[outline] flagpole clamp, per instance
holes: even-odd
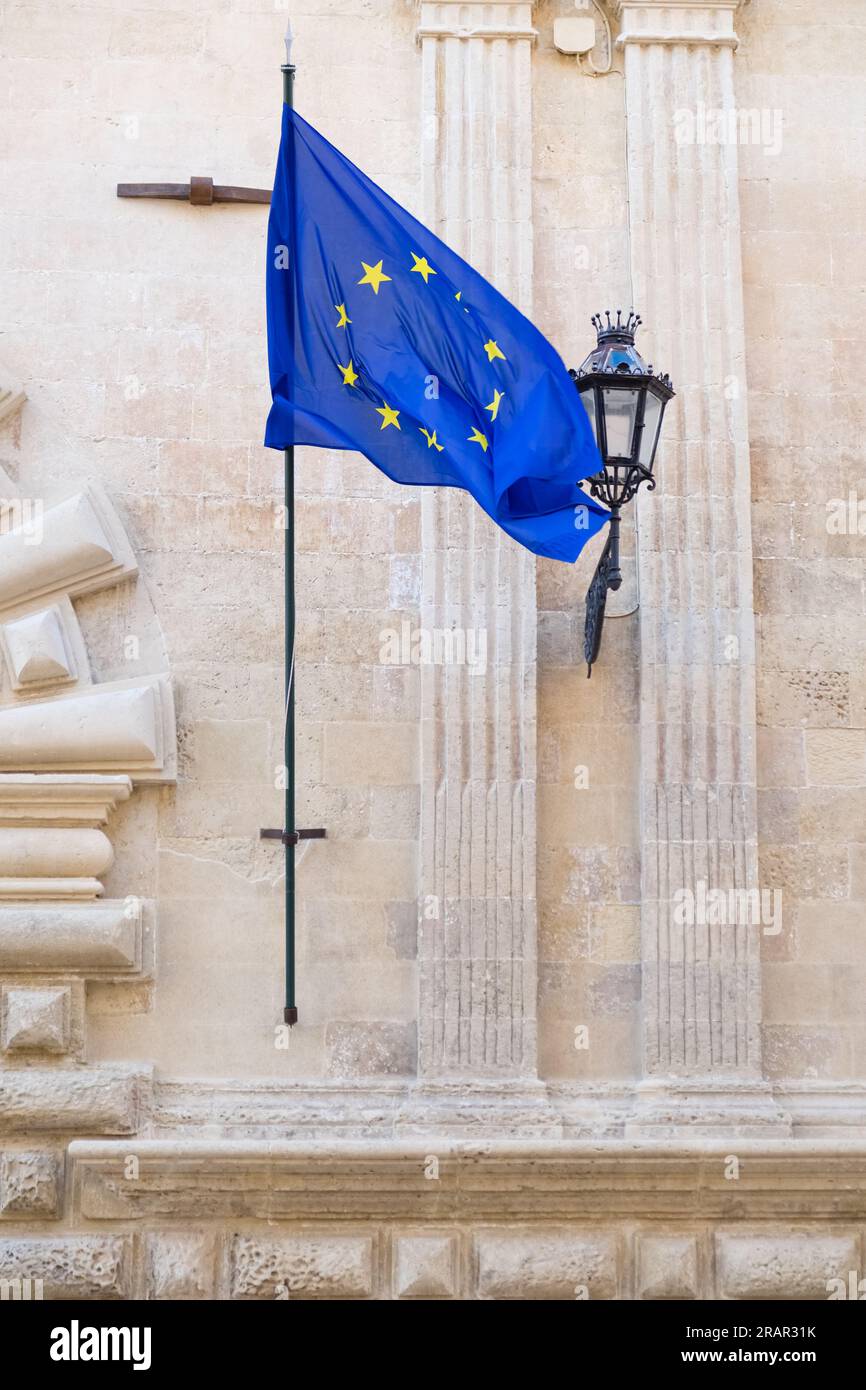
[[[325,828],[308,828],[289,831],[273,828],[260,829],[259,838],[279,840],[285,845],[296,845],[301,839],[324,839],[328,835]]]

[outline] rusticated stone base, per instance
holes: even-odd
[[[646,1227],[556,1225],[469,1229],[396,1225],[343,1229],[320,1225],[275,1232],[272,1227],[210,1233],[153,1230],[144,1239],[135,1235],[0,1238],[0,1281],[18,1281],[49,1299],[281,1300],[299,1299],[618,1300],[822,1300],[850,1296],[862,1270],[861,1234],[854,1226],[823,1226],[790,1232],[782,1225],[741,1232],[732,1227],[659,1234]]]
[[[69,1219],[82,1234],[50,1234],[8,1224],[0,1235],[0,1279],[41,1280],[48,1298],[256,1299],[661,1300],[762,1299],[815,1300],[856,1297],[863,1274],[866,1231],[866,1144],[782,1142],[656,1146],[618,1141],[591,1145],[545,1140],[503,1143],[407,1142],[139,1141],[75,1141],[69,1148]],[[38,1201],[47,1202],[53,1174],[32,1168],[33,1155],[20,1154],[12,1165]],[[36,1207],[5,1213],[20,1220],[37,1215]]]

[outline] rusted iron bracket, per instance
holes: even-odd
[[[191,176],[189,183],[121,183],[117,185],[117,197],[122,198],[149,198],[187,201],[195,206],[207,206],[217,203],[271,204],[271,190],[227,185],[215,185],[210,177]]]

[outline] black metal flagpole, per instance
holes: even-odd
[[[295,974],[296,872],[295,850],[299,840],[326,838],[326,829],[296,829],[295,821],[295,570],[294,446],[290,446],[284,450],[284,595],[285,617],[285,703],[284,748],[285,788],[284,823],[283,829],[261,829],[260,838],[281,840],[286,850],[285,881],[285,1001],[283,1015],[285,1024],[292,1026],[298,1021]],[[282,66],[284,104],[292,109],[295,68],[291,61],[292,32],[290,22],[285,37],[286,61]],[[288,297],[288,326],[290,343],[294,336],[294,290],[296,283],[294,260],[294,207],[291,208],[292,244],[289,249],[292,291]],[[290,141],[288,149],[290,196],[294,199],[294,151]],[[289,381],[289,399],[292,393]]]
[[[284,735],[285,795],[284,825],[286,833],[285,896],[285,995],[284,1022],[291,1026],[297,1022],[298,1016],[295,993],[295,835],[295,704],[294,671],[295,640],[294,541],[295,518],[294,495],[294,447],[289,445],[284,454],[284,568],[285,640],[285,681],[286,701]],[[281,68],[283,79],[283,102],[292,109],[295,68],[291,61],[292,32],[289,20],[285,37],[286,61]],[[292,293],[290,311],[294,316],[294,297]],[[294,287],[294,264],[290,270]],[[294,255],[294,246],[289,253]]]

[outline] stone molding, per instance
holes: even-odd
[[[615,45],[621,49],[633,44],[727,47],[737,49],[739,39],[734,29],[734,17],[744,0],[615,0],[615,13],[622,26]]]
[[[10,607],[65,596],[76,596],[115,584],[137,573],[137,565],[124,529],[102,488],[93,482],[86,487],[52,500],[42,512],[34,511],[27,523],[0,533],[0,614]]]
[[[97,901],[103,890],[100,878],[113,863],[113,847],[105,828],[112,811],[131,796],[134,782],[170,782],[176,775],[175,716],[170,682],[164,673],[94,684],[84,639],[71,599],[118,583],[138,573],[122,524],[101,487],[91,484],[66,491],[48,502],[21,500],[21,488],[10,489],[0,525],[0,656],[9,671],[11,690],[0,707],[0,1132],[11,1134],[134,1133],[150,1109],[149,1068],[85,1065],[85,982],[145,981],[153,974],[154,906],[137,898]],[[5,1206],[17,1211],[25,1198],[14,1196]]]
[[[534,1091],[517,1083],[494,1090],[490,1086],[465,1084],[462,1111],[446,1096],[438,1105],[435,1090],[406,1079],[381,1079],[365,1084],[321,1081],[303,1083],[161,1080],[155,1083],[150,1137],[202,1136],[311,1141],[328,1139],[353,1140],[496,1142],[506,1136],[527,1143],[564,1139],[589,1143],[625,1140],[638,1116],[639,1096],[631,1085],[603,1083],[588,1086],[552,1081]],[[835,1139],[866,1142],[866,1083],[835,1084],[805,1081],[774,1086],[772,1095],[782,1122],[773,1139],[794,1136],[807,1142]],[[740,1143],[754,1123],[753,1101],[747,1086],[738,1100],[736,1088],[717,1081],[714,1087],[706,1083],[701,1098],[700,1128],[696,1113],[667,1127],[659,1122],[664,1104],[695,1105],[691,1084],[662,1092],[656,1099],[655,1120],[645,1141],[660,1145],[700,1129],[701,1142]],[[767,1135],[763,1125],[756,1137]]]
[[[112,978],[142,973],[146,957],[144,947],[144,920],[153,907],[137,897],[123,900],[6,904],[0,908],[0,973],[15,972],[32,974],[69,972],[83,978]]]
[[[103,771],[129,774],[135,781],[172,782],[177,776],[174,702],[171,686],[167,676],[153,675],[97,684],[83,691],[75,690],[46,701],[36,701],[0,708],[0,767],[5,771]]]
[[[563,1141],[463,1143],[339,1142],[162,1141],[135,1139],[129,1141],[73,1140],[67,1150],[73,1200],[85,1220],[151,1219],[169,1211],[177,1219],[240,1217],[280,1220],[341,1219],[490,1220],[533,1221],[598,1219],[756,1221],[775,1219],[866,1221],[866,1143],[743,1140],[737,1143],[651,1145],[626,1142],[586,1145]],[[732,1154],[740,1167],[737,1179],[726,1177]],[[129,1156],[137,1158],[135,1178],[127,1177]]]
[[[0,900],[55,899],[91,899],[103,893],[99,877],[113,863],[112,843],[102,828],[116,804],[129,798],[133,786],[126,776],[102,777],[92,774],[64,777],[60,775],[0,774]]]

